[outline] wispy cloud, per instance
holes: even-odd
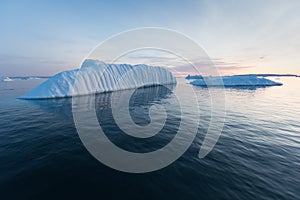
[[[154,66],[162,66],[167,67],[176,74],[199,74],[208,75],[229,74],[234,71],[235,73],[241,70],[256,67],[251,65],[245,65],[243,61],[235,62],[229,62],[222,58],[210,58],[206,56],[203,56],[190,61],[185,60],[177,56],[166,52],[148,51],[139,51],[132,54],[127,55],[117,61],[119,63],[142,64],[146,64]]]

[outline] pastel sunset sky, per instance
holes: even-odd
[[[162,0],[156,1],[139,1],[135,0],[115,1],[40,1],[26,0],[22,1],[2,0],[0,4],[0,25],[1,29],[0,46],[0,76],[33,75],[53,75],[61,71],[80,67],[82,60],[102,41],[120,32],[136,28],[147,27],[160,27],[177,31],[193,39],[203,48],[218,68],[221,74],[270,73],[287,73],[300,74],[300,1],[258,0],[245,1],[223,0],[166,1]],[[163,61],[156,56],[152,56],[152,60],[145,60],[159,65]],[[143,60],[142,54],[138,59]]]

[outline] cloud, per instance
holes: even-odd
[[[175,55],[168,52],[163,52],[150,50],[140,50],[135,52],[132,52],[120,58],[117,63],[144,64],[155,66],[161,66],[166,67],[176,74],[192,74],[213,75],[218,75],[222,74],[235,73],[241,70],[256,67],[254,66],[243,64],[247,61],[240,60],[235,62],[229,62],[222,58],[210,58],[206,56],[198,56],[195,60],[187,61]]]
[[[218,75],[224,73],[236,72],[240,70],[247,69],[255,67],[256,66],[246,65],[236,62],[227,62],[223,60],[220,58],[215,58],[213,59],[204,61],[200,61],[194,62],[194,66],[190,64],[176,65],[171,69],[174,69],[177,73],[184,74],[200,74],[198,73],[205,75]]]

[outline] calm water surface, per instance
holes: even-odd
[[[98,162],[83,146],[76,131],[71,110],[71,99],[44,100],[29,101],[16,99],[44,80],[18,80],[10,82],[0,82],[0,199],[138,199],[300,199],[300,193],[300,78],[279,78],[285,85],[278,87],[256,88],[226,88],[226,118],[224,128],[218,142],[210,154],[203,159],[198,159],[198,153],[210,121],[210,101],[207,89],[199,87],[194,88],[199,99],[201,113],[198,133],[193,143],[183,156],[175,162],[162,170],[144,174],[132,174],[116,171]],[[176,98],[171,90],[160,86],[136,90],[130,102],[131,117],[137,124],[145,125],[150,122],[148,106],[157,104],[165,106],[170,105],[166,125],[158,135],[149,139],[134,139],[123,133],[113,120],[110,104],[111,93],[96,95],[96,108],[98,119],[106,134],[114,143],[123,148],[135,152],[148,152],[161,148],[173,139],[180,122],[180,113],[177,107]],[[180,89],[185,80],[180,80],[175,89]],[[219,93],[221,89],[216,88],[210,92]],[[185,112],[193,111],[194,107],[186,108]],[[197,116],[191,116],[191,122]]]

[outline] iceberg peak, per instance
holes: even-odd
[[[106,64],[104,62],[97,60],[90,59],[86,59],[82,64],[81,68],[84,69],[82,68],[97,67],[105,67]]]

